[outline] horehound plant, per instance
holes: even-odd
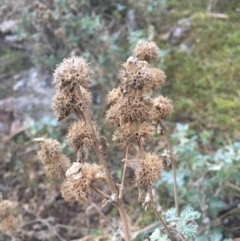
[[[179,236],[184,240],[191,240],[175,225],[167,225],[162,216],[157,210],[152,193],[152,185],[160,179],[163,169],[163,160],[157,155],[144,150],[144,142],[153,135],[158,126],[165,137],[168,149],[166,157],[172,166],[174,185],[175,208],[170,211],[175,214],[176,219],[179,219],[179,207],[176,178],[176,164],[166,129],[163,120],[172,114],[173,108],[171,100],[162,96],[154,97],[157,89],[165,84],[165,74],[161,69],[150,67],[150,62],[158,59],[158,48],[155,43],[146,41],[139,41],[132,56],[123,64],[119,74],[120,82],[119,86],[108,94],[107,101],[111,106],[106,115],[106,119],[117,128],[113,136],[114,143],[125,151],[125,157],[122,161],[123,165],[122,178],[120,184],[116,184],[112,178],[104,155],[108,145],[106,139],[100,135],[98,128],[90,113],[91,95],[89,89],[92,83],[90,71],[87,63],[82,57],[72,57],[64,59],[57,67],[54,73],[54,84],[57,92],[53,98],[53,107],[59,121],[67,117],[73,111],[78,120],[70,126],[66,139],[69,146],[77,152],[77,160],[71,164],[70,159],[61,153],[61,144],[55,140],[39,138],[34,139],[41,144],[41,149],[38,153],[38,157],[43,164],[47,175],[53,178],[58,178],[65,174],[65,179],[61,186],[61,194],[66,201],[79,203],[92,206],[109,222],[114,232],[112,240],[122,240],[129,241],[133,239],[123,200],[125,176],[128,168],[133,169],[135,176],[134,181],[139,192],[138,200],[144,208],[152,210],[161,223],[163,235],[171,240],[179,240]],[[91,192],[96,192],[103,199],[103,205],[110,203],[116,207],[120,215],[123,227],[114,227],[109,220],[93,202],[91,198]],[[89,148],[93,148],[100,163],[89,163]],[[110,194],[104,192],[96,185],[101,182],[108,186]]]

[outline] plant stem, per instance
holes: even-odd
[[[117,232],[116,228],[115,228],[111,222],[107,217],[95,203],[91,203],[92,207],[94,207],[99,214],[99,215],[105,219],[115,232]]]
[[[92,184],[91,183],[90,187],[104,199],[110,200],[111,198],[111,197],[107,195],[95,186]]]
[[[179,210],[179,203],[177,187],[176,174],[176,162],[173,153],[172,147],[170,143],[169,137],[167,131],[165,127],[161,121],[159,121],[159,123],[161,127],[167,144],[169,152],[171,162],[173,177],[174,183],[173,181],[174,187],[174,197],[175,201],[176,215],[178,217],[180,213]]]
[[[112,194],[117,193],[117,191],[111,176],[108,168],[107,163],[102,153],[99,149],[100,145],[101,145],[97,137],[95,129],[93,125],[92,121],[88,108],[85,104],[86,103],[82,103],[83,114],[85,119],[86,123],[90,129],[92,133],[92,135],[94,142],[94,148],[101,165],[103,166],[106,172],[107,181]],[[79,94],[82,101],[84,102],[84,99],[81,90],[81,86],[79,89]]]
[[[119,198],[121,199],[123,196],[124,182],[126,174],[127,164],[128,163],[125,163],[123,169],[123,173],[122,177],[121,184],[119,192]],[[128,147],[127,145],[126,150],[125,159],[128,159]]]
[[[94,127],[92,121],[88,108],[84,102],[84,99],[82,94],[81,87],[79,89],[79,94],[82,101],[83,101],[82,106],[82,110],[86,123],[90,129],[92,133],[92,135],[94,142],[94,147],[95,151],[100,163],[104,168],[106,172],[106,176],[109,187],[112,194],[116,194],[117,190],[115,186],[109,171],[105,158],[99,148],[101,145],[97,137],[97,135]],[[116,205],[118,209],[123,225],[123,228],[125,237],[125,241],[131,241],[131,238],[128,223],[126,214],[123,203],[122,198],[120,199],[118,198],[117,202],[116,200]]]
[[[161,216],[161,215],[157,210],[155,206],[154,200],[153,197],[152,190],[150,190],[149,193],[151,205],[150,206],[155,215],[159,220],[163,227],[164,227],[167,234],[170,238],[173,241],[175,240],[170,231],[168,227]]]
[[[124,236],[125,241],[131,241],[131,239],[129,227],[128,223],[127,218],[126,212],[124,206],[123,199],[121,198],[122,199],[118,199],[116,203],[121,219],[123,224]]]
[[[144,157],[143,143],[141,139],[140,139],[138,143],[139,151],[141,159],[142,158]]]
[[[165,223],[159,212],[157,211],[155,207],[153,207],[151,208],[154,213],[159,220],[162,225],[164,228],[167,234],[170,238],[172,241],[176,241],[175,240],[170,231],[168,227]]]

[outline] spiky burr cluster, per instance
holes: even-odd
[[[136,185],[139,190],[139,201],[144,202],[145,197],[151,186],[155,182],[159,179],[163,168],[162,160],[155,155],[149,153],[145,153],[143,149],[143,144],[147,137],[151,137],[153,133],[153,126],[157,126],[160,121],[170,116],[173,110],[172,103],[170,100],[162,96],[151,98],[151,94],[159,87],[163,86],[165,83],[165,73],[160,69],[151,67],[149,62],[156,60],[158,56],[158,48],[155,43],[146,41],[139,41],[133,53],[133,56],[129,57],[126,62],[122,64],[122,68],[119,73],[120,83],[118,87],[109,92],[107,99],[107,101],[111,106],[106,115],[108,121],[118,127],[113,136],[113,142],[123,149],[128,148],[137,147],[138,150],[136,155],[131,162],[129,161],[125,161],[128,165],[134,169],[136,177],[135,179]]]
[[[68,170],[66,173],[67,178],[63,183],[61,187],[61,191],[63,198],[67,201],[72,202],[76,201],[83,204],[90,204],[91,201],[90,196],[91,192],[91,188],[90,188],[92,184],[101,182],[106,181],[106,176],[103,167],[96,164],[92,164],[86,163],[83,164],[78,162],[74,162],[72,166]]]
[[[45,139],[47,140],[41,139],[36,140],[40,143],[41,149],[39,150],[37,155],[38,155],[39,160],[43,163],[45,172],[48,177],[53,178],[59,178],[64,175],[68,168],[71,166],[70,161],[68,157],[62,154],[62,150],[61,145],[58,141],[50,139]]]
[[[53,83],[57,89],[56,93],[53,98],[53,108],[57,116],[58,120],[61,120],[69,116],[69,115],[73,110],[77,111],[81,111],[81,107],[83,103],[91,104],[92,98],[89,88],[91,85],[91,77],[87,62],[83,58],[75,57],[71,57],[63,60],[57,67],[54,73],[54,79]],[[80,95],[79,89],[81,89],[81,93]]]
[[[18,218],[14,217],[13,212],[14,209],[16,208],[17,204],[11,201],[7,200],[0,200],[0,230],[10,236],[14,236],[19,226],[19,222]]]
[[[70,126],[66,137],[67,143],[73,150],[77,152],[77,160],[71,165],[69,158],[62,154],[61,144],[57,140],[38,138],[34,140],[40,143],[41,148],[38,152],[38,158],[43,163],[46,174],[53,178],[59,178],[64,174],[66,178],[61,187],[61,191],[63,198],[67,201],[76,201],[83,204],[89,204],[91,201],[90,197],[91,191],[91,186],[96,182],[101,182],[106,180],[106,171],[102,166],[87,163],[89,155],[88,148],[96,146],[96,142],[94,142],[93,134],[93,130],[100,144],[98,147],[103,152],[107,147],[107,143],[104,137],[99,135],[96,125],[92,122],[92,129],[85,117],[92,100],[91,94],[89,90],[91,83],[91,77],[87,62],[83,58],[75,57],[71,57],[63,60],[57,67],[53,75],[54,79],[53,83],[56,88],[56,93],[53,98],[53,107],[59,121],[66,118],[73,110],[79,120],[75,122]]]

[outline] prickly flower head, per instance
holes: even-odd
[[[91,80],[90,73],[87,62],[83,59],[84,58],[73,56],[75,57],[66,58],[58,65],[54,73],[54,79],[53,83],[57,88],[61,89],[65,87],[66,86],[72,87],[77,86],[81,86],[88,89],[91,85]]]
[[[157,68],[151,68],[151,72],[153,77],[153,89],[154,89],[165,84],[165,81],[166,77],[164,73],[161,69]]]
[[[81,121],[76,122],[70,126],[67,136],[67,141],[68,145],[72,147],[74,150],[78,151],[83,145],[87,145],[90,146],[93,144],[93,140],[91,136],[91,132],[84,121],[80,120]]]
[[[140,60],[144,60],[148,62],[154,60],[156,60],[158,57],[158,49],[157,45],[154,42],[141,40],[139,41],[138,42],[136,48],[134,50],[134,56],[138,58]]]
[[[163,164],[161,159],[156,155],[150,153],[146,153],[144,157],[137,157],[136,159],[124,160],[128,165],[131,169],[132,168],[135,174],[135,182],[138,188],[139,192],[139,202],[143,202],[145,198],[146,195],[151,187],[152,184],[160,179],[162,171],[163,171]]]
[[[121,80],[121,88],[125,90],[130,93],[130,92],[135,91],[140,91],[144,90],[151,89],[153,84],[153,77],[151,71],[147,62],[145,61],[140,61],[136,58],[131,57],[129,58],[128,58],[127,62],[123,64],[124,69],[120,70],[119,76]]]
[[[74,202],[76,201],[83,204],[89,204],[91,201],[90,197],[91,193],[90,185],[95,182],[99,182],[107,180],[106,179],[106,177],[104,169],[100,166],[95,164],[83,163],[85,164],[79,163],[73,163],[73,165],[67,170],[66,175],[67,179],[64,182],[61,187],[61,192],[64,199],[69,202]]]
[[[73,86],[73,88],[67,89],[58,89],[52,99],[53,100],[53,104],[52,106],[57,117],[59,121],[69,116],[72,110],[79,110],[78,104],[85,102],[88,105],[90,105],[92,101],[92,96],[90,91],[86,89],[82,88],[81,89],[82,94],[82,98],[80,98],[79,93],[79,89],[75,89]]]
[[[113,140],[116,145],[122,148],[124,148],[128,146],[136,146],[138,145],[140,141],[144,141],[147,137],[151,136],[152,132],[153,129],[151,125],[146,122],[144,122],[138,127],[130,123],[123,125],[116,130],[113,136]]]
[[[45,172],[46,172],[46,175],[52,178],[60,178],[66,171],[70,166],[70,162],[69,158],[61,153],[61,145],[58,141],[50,139],[37,138],[35,141],[40,143],[41,147],[42,148],[38,151],[37,155],[40,161],[43,163]]]
[[[123,96],[122,92],[121,92],[120,88],[115,88],[109,92],[107,98],[107,103],[110,104],[114,104],[122,98]]]
[[[13,209],[16,208],[17,204],[14,202],[8,200],[4,200],[0,202],[0,221],[6,217],[12,214]]]
[[[150,113],[150,117],[154,122],[159,123],[157,122],[161,119],[164,119],[168,117],[172,114],[173,110],[173,108],[172,101],[165,97],[161,96],[154,98],[152,103],[153,103]]]
[[[17,203],[7,200],[1,200],[0,203],[0,230],[7,234],[7,235],[11,236],[15,234],[19,226],[20,226],[18,218],[13,216],[14,214],[14,209],[16,208],[17,204]]]

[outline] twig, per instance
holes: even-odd
[[[123,196],[124,182],[126,174],[127,164],[128,163],[125,163],[123,169],[123,173],[122,177],[121,184],[119,192],[119,198],[121,199]],[[128,147],[127,145],[126,150],[125,159],[128,159]]]
[[[161,215],[157,210],[155,206],[154,200],[153,197],[152,190],[150,190],[149,193],[151,205],[150,204],[151,209],[154,213],[156,217],[157,217],[164,228],[167,234],[170,238],[173,241],[175,240],[170,231],[168,227],[161,216]]]
[[[94,207],[101,217],[103,217],[108,223],[115,232],[117,232],[116,228],[115,228],[111,222],[107,217],[99,208],[95,203],[91,203],[92,207]]]
[[[89,186],[96,192],[104,199],[108,199],[109,200],[112,198],[103,192],[98,188],[92,184]]]
[[[175,240],[170,231],[168,227],[165,223],[159,212],[157,211],[155,207],[151,207],[152,210],[156,216],[157,217],[164,228],[168,236],[169,236],[172,241],[176,241]]]
[[[234,189],[235,190],[239,191],[240,193],[240,188],[236,186],[228,181],[226,182],[226,186],[228,186]]]
[[[173,181],[174,187],[174,194],[175,204],[176,212],[176,216],[179,216],[179,206],[178,193],[177,189],[176,172],[176,162],[173,153],[172,147],[170,143],[169,137],[167,131],[165,127],[160,120],[159,123],[161,127],[167,144],[169,152],[171,162],[173,177],[174,183]]]
[[[82,103],[82,107],[84,118],[85,116],[86,123],[90,129],[91,131],[94,142],[94,148],[101,165],[103,166],[106,172],[107,180],[109,185],[110,191],[111,189],[112,194],[117,193],[117,191],[111,176],[108,169],[106,161],[102,153],[99,149],[100,145],[100,143],[97,137],[95,129],[93,126],[92,120],[88,109],[85,103]],[[82,101],[84,102],[84,98],[83,97],[81,89],[81,86],[79,89],[79,94]]]
[[[26,222],[21,226],[22,228],[28,225],[35,224],[33,223],[38,223],[38,222],[43,224],[47,226],[50,232],[52,232],[52,234],[56,236],[60,241],[64,241],[66,240],[62,238],[60,234],[56,231],[55,227],[49,224],[49,223],[46,219],[38,218],[37,219],[27,222]]]
[[[143,143],[141,139],[140,139],[138,143],[139,151],[141,159],[142,158],[144,157]]]

